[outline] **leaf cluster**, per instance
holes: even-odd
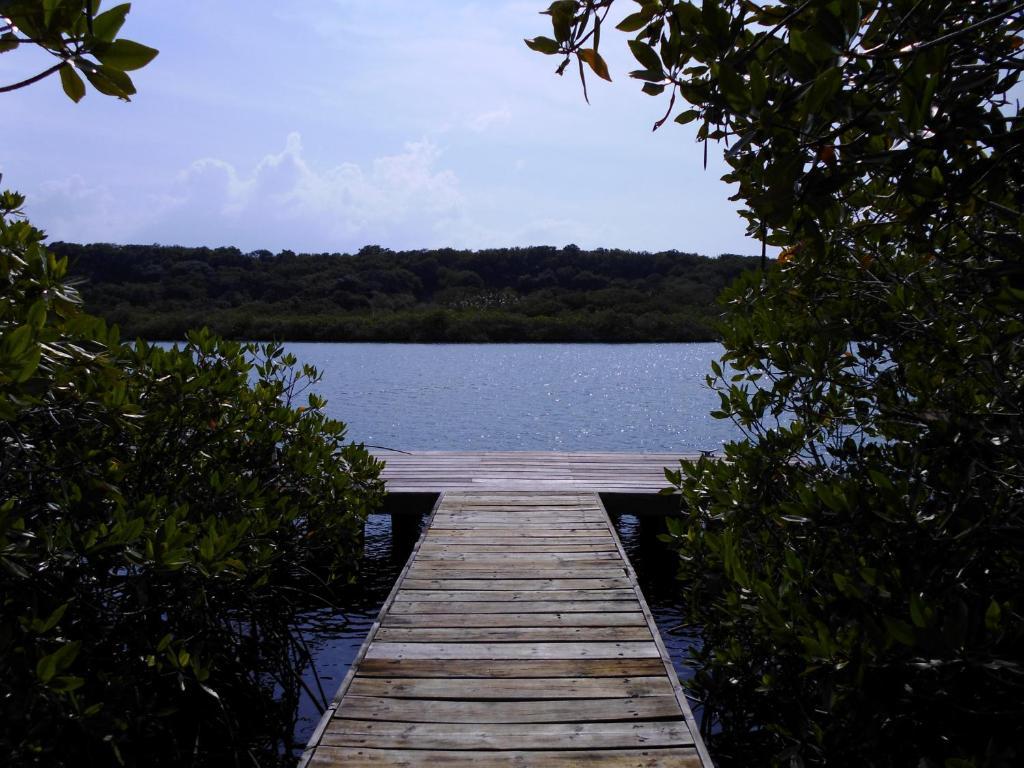
[[[86,80],[100,93],[127,101],[137,92],[128,72],[142,68],[157,56],[157,50],[118,35],[130,10],[130,3],[123,3],[101,12],[101,0],[0,0],[0,53],[9,53],[27,45],[38,47],[57,60],[54,65],[27,79],[0,87],[0,92],[10,91],[33,84],[57,72],[65,94],[77,103],[86,95]]]

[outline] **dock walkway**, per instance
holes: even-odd
[[[444,490],[412,554],[332,704],[314,734],[300,764],[311,768],[381,766],[677,766],[699,768],[711,765],[666,651],[617,535],[596,491]]]
[[[576,490],[626,494],[655,494],[666,485],[664,468],[678,469],[680,458],[696,458],[698,454],[649,453],[645,454],[541,452],[509,451],[495,452],[452,451],[377,452],[376,456],[387,462],[382,476],[390,493],[437,493],[444,490]]]

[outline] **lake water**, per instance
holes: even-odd
[[[722,354],[720,344],[436,344],[289,343],[286,348],[301,361],[315,365],[324,376],[316,391],[328,399],[328,414],[349,424],[349,438],[369,445],[406,450],[545,450],[556,451],[691,452],[720,449],[723,442],[740,436],[731,422],[712,419],[708,413],[718,407],[718,396],[704,384],[712,361]]]

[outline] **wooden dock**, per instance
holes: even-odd
[[[426,528],[334,700],[315,731],[299,766],[312,768],[382,766],[647,766],[712,766],[633,571],[598,494],[592,491],[516,490],[443,490]]]
[[[457,490],[577,490],[624,494],[655,494],[667,485],[664,473],[666,467],[678,470],[680,458],[696,458],[697,454],[690,455],[659,453],[637,454],[609,453],[511,452],[440,452],[436,451],[394,452],[377,451],[376,455],[387,463],[382,476],[390,493],[434,493]]]

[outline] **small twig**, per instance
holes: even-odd
[[[53,66],[34,76],[22,81],[5,86],[0,87],[0,93],[10,92],[33,84],[44,79],[49,76],[57,72],[63,67],[68,65],[66,61],[63,61]]]
[[[368,448],[372,448],[400,453],[408,455],[413,455],[412,452],[394,448],[383,446],[364,444],[364,446]]]

